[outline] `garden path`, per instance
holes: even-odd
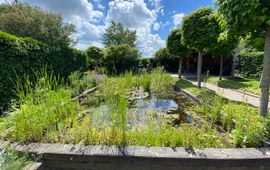
[[[255,107],[259,107],[260,105],[260,100],[259,96],[249,94],[236,90],[219,87],[216,85],[209,83],[202,82],[202,87],[205,87],[219,94],[223,97],[228,99],[232,101],[248,103],[250,105]],[[192,75],[184,75],[183,77],[188,80],[194,85],[197,86],[197,83],[196,76]],[[172,77],[178,77],[178,75],[176,74],[171,74]],[[270,100],[269,102],[269,109],[270,107]]]

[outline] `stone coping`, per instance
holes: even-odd
[[[165,158],[188,159],[198,159],[225,160],[255,160],[257,159],[268,160],[270,165],[270,148],[211,148],[197,149],[178,147],[173,148],[169,147],[156,147],[134,146],[110,146],[92,145],[84,146],[86,145],[62,144],[34,143],[24,144],[16,143],[12,143],[5,141],[0,141],[0,150],[7,146],[11,146],[17,151],[22,152],[26,152],[40,154],[52,154],[80,156],[84,157],[91,156],[113,156],[136,157],[159,158]]]

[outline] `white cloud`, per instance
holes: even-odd
[[[65,19],[69,19],[75,17],[73,16],[78,16],[85,19],[92,21],[94,19],[102,18],[103,14],[102,12],[93,10],[93,6],[92,3],[91,3],[86,0],[44,0],[40,1],[34,0],[23,0],[23,1],[32,5],[36,5],[46,10],[62,14],[65,18]]]
[[[12,0],[0,0],[0,4],[3,3],[10,3],[14,1]]]
[[[153,54],[157,50],[165,45],[165,41],[157,34],[153,34],[151,30],[159,30],[161,26],[161,23],[157,22],[158,15],[163,13],[163,7],[160,0],[111,0],[108,5],[109,9],[105,17],[102,11],[105,8],[102,4],[102,0],[94,0],[90,1],[86,0],[20,0],[21,2],[25,2],[31,5],[35,5],[40,7],[45,10],[60,14],[64,16],[65,22],[67,22],[75,24],[77,31],[74,35],[79,40],[76,46],[77,48],[84,49],[90,45],[95,45],[102,46],[100,39],[102,34],[104,33],[105,28],[111,20],[115,20],[122,23],[129,28],[137,31],[137,41],[136,43],[142,52],[144,54],[148,56]],[[6,1],[4,0],[0,0],[0,3]],[[146,1],[150,2],[150,4],[146,4]],[[14,0],[5,0],[10,2]]]
[[[160,24],[158,23],[154,23],[153,28],[155,31],[158,31],[160,27]]]
[[[180,25],[181,25],[182,22],[184,17],[184,13],[180,13],[173,15],[172,19],[173,17],[174,26],[176,27]]]
[[[147,55],[151,55],[157,50],[161,47],[163,47],[165,44],[164,40],[161,39],[159,35],[151,33],[152,28],[156,28],[157,30],[158,25],[156,24],[155,23],[157,19],[159,7],[158,6],[154,9],[149,9],[144,1],[145,0],[131,0],[127,1],[121,0],[114,0],[109,3],[109,10],[107,15],[106,20],[107,23],[112,20],[123,23],[126,26],[137,31],[137,43],[138,47],[142,50],[143,54]],[[158,4],[158,0],[154,3]]]
[[[77,48],[84,49],[90,45],[100,45],[100,37],[104,30],[104,25],[95,24],[100,22],[104,16],[102,12],[94,9],[92,3],[87,0],[44,0],[40,1],[36,0],[19,0],[22,2],[29,3],[27,4],[38,6],[45,10],[63,15],[65,22],[72,23],[76,26],[77,32],[72,36],[77,38],[78,40]],[[0,0],[0,2],[4,0]]]

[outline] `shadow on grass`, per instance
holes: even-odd
[[[241,89],[249,87],[250,87],[252,86],[244,83],[246,83],[250,81],[250,80],[240,77],[228,77],[226,78],[218,81],[217,84],[220,87],[226,88],[237,89]]]
[[[195,95],[203,101],[205,102],[208,101],[212,102],[217,99],[216,98],[218,95],[223,100],[224,104],[229,102],[231,100],[227,100],[229,99],[223,97],[223,95],[217,92],[211,90],[207,88],[200,88],[200,89],[193,85],[190,81],[182,79],[180,80],[178,80],[175,85],[176,86],[183,89],[187,90]],[[231,102],[235,103],[236,104],[245,104],[256,108],[256,106],[254,106],[251,104],[247,103],[244,101],[236,101],[232,100]]]

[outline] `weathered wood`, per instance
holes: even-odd
[[[84,96],[97,90],[98,88],[98,86],[97,86],[95,87],[94,87],[85,91],[81,94],[71,99],[73,101],[78,99]]]

